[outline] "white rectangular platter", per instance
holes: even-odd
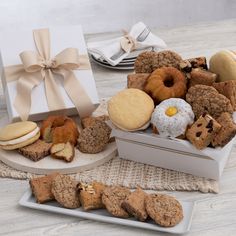
[[[75,209],[67,209],[62,207],[54,201],[43,204],[36,203],[35,199],[30,189],[28,189],[22,197],[19,202],[20,205],[26,207],[40,210],[50,212],[58,213],[71,216],[92,220],[122,225],[151,230],[158,231],[167,232],[177,234],[182,234],[188,232],[190,229],[193,213],[195,203],[191,201],[180,201],[181,205],[182,204],[184,216],[183,220],[177,225],[174,227],[167,228],[156,225],[151,219],[146,222],[142,222],[138,221],[134,218],[124,219],[113,217],[104,209],[94,210],[87,212],[81,208]]]

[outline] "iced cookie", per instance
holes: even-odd
[[[69,176],[60,174],[53,179],[52,184],[52,192],[57,202],[61,204],[63,207],[72,209],[74,208],[78,208],[80,205],[79,196],[76,189],[76,181]]]
[[[148,216],[145,207],[145,198],[147,195],[142,189],[138,187],[135,191],[130,194],[122,203],[121,205],[123,209],[124,209],[129,213],[139,220],[141,221],[145,221],[146,220]]]
[[[123,218],[127,218],[129,217],[129,213],[122,208],[121,205],[124,200],[129,196],[130,192],[130,190],[124,187],[118,186],[111,186],[113,187],[108,187],[104,189],[102,196],[102,201],[106,208],[108,212],[112,214],[114,216]]]
[[[0,148],[7,150],[12,150],[27,146],[33,143],[39,139],[40,135],[40,130],[35,122],[28,121],[24,121],[22,122],[18,122],[10,124],[0,129]]]
[[[142,129],[146,128],[149,123],[154,107],[154,103],[151,97],[148,94],[138,89],[129,88],[131,89],[125,89],[118,93],[109,100],[108,105],[108,111],[110,119],[114,125],[121,129],[130,131]]]
[[[183,218],[183,210],[181,205],[179,201],[174,198],[174,197],[162,194],[149,194],[145,199],[145,204],[148,215],[158,224],[165,227],[172,227],[178,224]]]

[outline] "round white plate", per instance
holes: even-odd
[[[75,173],[80,171],[84,171],[102,164],[108,161],[117,155],[117,148],[115,142],[112,142],[107,145],[105,150],[97,154],[88,154],[82,153],[77,149],[75,149],[75,156],[72,162],[68,163],[62,160],[55,159],[49,156],[48,156],[41,160],[37,162],[35,162],[23,156],[16,151],[15,150],[11,151],[0,150],[0,160],[9,166],[18,170],[32,173],[37,174],[47,174],[56,171],[65,174]]]

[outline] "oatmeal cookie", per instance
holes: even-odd
[[[77,146],[80,151],[84,153],[92,153],[90,154],[98,153],[104,150],[104,149],[109,141],[111,132],[111,129],[105,122],[101,121],[96,121],[96,125],[90,126],[82,130],[78,140],[78,144]]]
[[[167,67],[169,66],[174,67],[178,69],[180,68],[180,64],[183,60],[180,55],[172,51],[168,50],[163,50],[165,51],[155,52],[147,52],[147,51],[140,54],[137,58],[134,65],[134,69],[136,73],[151,73],[155,70],[162,67],[166,66]]]
[[[52,192],[57,202],[63,206],[63,207],[72,209],[80,207],[79,195],[78,194],[76,188],[76,181],[69,176],[60,174],[53,179],[52,184]]]
[[[108,212],[117,217],[126,218],[128,218],[129,217],[129,213],[124,210],[121,206],[122,203],[130,194],[131,193],[129,189],[124,187],[118,186],[114,186],[110,187],[107,187],[103,192],[102,197],[102,201],[106,208]]]
[[[82,126],[83,128],[87,128],[87,127],[95,125],[97,122],[98,121],[104,121],[104,122],[108,120],[109,120],[109,116],[105,115],[100,115],[102,116],[92,117],[93,116],[83,118],[81,121]]]
[[[123,201],[121,205],[123,209],[124,209],[136,218],[141,221],[145,221],[146,220],[148,216],[146,211],[144,202],[145,198],[148,195],[139,187],[133,192]]]
[[[163,194],[149,194],[145,199],[145,204],[148,215],[158,224],[165,227],[171,227],[177,225],[183,218],[183,210],[181,205],[179,201],[174,198],[174,197]]]
[[[233,110],[230,100],[223,95],[218,93],[218,91],[214,88],[210,86],[202,85],[195,85],[189,89],[187,95],[186,93],[186,98],[187,102],[191,105],[196,118],[198,118],[202,115],[206,113],[210,115],[215,119],[219,117],[221,113],[226,112],[228,112],[232,114]]]
[[[232,115],[226,112],[225,112],[221,114],[217,120],[221,125],[222,126],[220,130],[214,135],[212,142],[212,144],[214,147],[219,146],[223,147],[225,145],[236,135],[236,124],[233,122]]]

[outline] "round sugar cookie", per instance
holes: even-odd
[[[21,137],[29,133],[35,129],[36,129],[37,125],[35,122],[27,121],[21,121],[23,122],[18,122],[10,124],[0,129],[0,141],[7,141]]]
[[[219,81],[236,80],[236,53],[232,51],[228,50],[224,50],[219,52],[218,52],[211,57],[209,63],[209,70],[213,72],[218,75],[217,80]]]
[[[13,150],[18,149],[22,147],[24,147],[31,144],[35,142],[39,139],[40,135],[40,133],[39,131],[36,135],[22,142],[15,144],[9,145],[11,144],[7,145],[0,145],[0,149],[1,148],[5,150]]]
[[[118,93],[109,100],[108,105],[108,110],[109,116],[111,121],[121,129],[128,130],[136,130],[142,127],[150,121],[151,116],[154,109],[154,103],[152,99],[149,95],[142,91],[138,89],[131,88],[129,89],[125,89]]]

